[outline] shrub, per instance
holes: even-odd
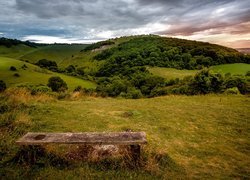
[[[234,87],[226,89],[224,93],[227,94],[240,94],[240,92],[238,88],[237,87]]]
[[[168,92],[166,88],[158,87],[156,88],[154,88],[151,92],[149,97],[161,96],[169,94],[168,93]]]
[[[10,68],[11,71],[17,71],[16,67],[12,66]]]
[[[84,69],[83,67],[79,67],[81,68],[77,68],[76,72],[77,70],[77,74],[84,76],[83,75],[85,74]]]
[[[0,114],[2,114],[8,111],[9,110],[9,106],[5,104],[4,105],[0,105]]]
[[[62,92],[61,91],[58,95],[57,99],[59,100],[64,99],[70,98],[70,94],[68,93]]]
[[[96,92],[96,90],[92,88],[86,89],[88,88],[82,88],[82,92],[85,94],[90,95],[94,95]]]
[[[7,87],[6,88],[6,83],[4,81],[0,80],[0,92],[1,92],[5,91]]]
[[[26,64],[24,64],[21,68],[25,70],[26,69],[28,68]]]
[[[246,71],[248,72],[244,75],[246,76],[250,76],[250,71]]]
[[[31,90],[31,94],[34,95],[38,93],[44,93],[49,92],[52,90],[47,86],[43,85],[39,85],[39,86],[32,87]]]
[[[181,86],[176,86],[172,87],[169,89],[170,93],[177,94],[184,94],[188,95],[192,94],[189,86],[187,85],[179,85]]]
[[[71,73],[76,71],[75,67],[73,65],[69,65],[65,70],[67,71],[65,72]]]
[[[52,90],[53,91],[58,92],[67,90],[68,88],[66,82],[64,80],[57,76],[56,76],[49,78],[47,86],[48,85]]]
[[[206,94],[212,92],[217,93],[222,91],[224,82],[223,76],[219,73],[213,73],[207,69],[204,69],[196,74],[193,80],[190,84],[190,87],[192,91],[192,94]]]
[[[133,88],[128,88],[127,93],[125,96],[125,98],[134,99],[138,99],[142,97],[143,97],[143,96],[140,90],[138,89],[136,89],[132,87]],[[122,96],[124,96],[123,94]]]
[[[82,87],[81,86],[77,86],[74,90],[74,92],[78,92],[82,91]]]
[[[16,77],[20,77],[20,74],[18,73],[14,73],[15,78]]]
[[[35,64],[42,68],[46,68],[52,71],[57,71],[58,69],[57,63],[54,61],[49,60],[45,59],[42,59],[40,60]]]
[[[231,76],[225,80],[224,84],[226,88],[230,88],[237,87],[241,94],[246,94],[250,92],[249,82],[248,81],[246,77],[244,76],[236,75],[238,76]]]

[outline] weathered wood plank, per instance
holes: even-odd
[[[97,144],[106,145],[114,144],[119,145],[132,145],[143,144],[147,143],[146,137],[146,133],[144,132],[108,132],[110,133],[105,132],[99,133],[100,132],[82,133],[50,133],[40,132],[32,133],[34,132],[29,132],[17,141],[16,142],[17,144],[22,145],[38,145],[54,143],[63,144],[78,144],[93,145]]]

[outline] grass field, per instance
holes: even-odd
[[[148,68],[148,69],[152,74],[160,76],[167,79],[173,79],[177,78],[181,79],[187,76],[193,76],[199,71],[197,70],[179,70],[172,68],[153,67]],[[219,72],[224,74],[228,73],[235,74],[245,75],[246,73],[246,72],[250,71],[250,64],[240,63],[237,63],[233,64],[226,64],[214,66],[213,66],[209,68],[215,72]]]
[[[153,67],[147,69],[153,74],[167,79],[173,79],[177,78],[182,79],[187,76],[193,76],[199,71],[197,70],[180,70],[172,68]]]
[[[18,57],[22,56],[27,53],[37,50],[37,48],[33,48],[22,44],[20,45],[13,46],[9,48],[8,48],[4,46],[1,46],[0,44],[0,56],[14,58],[20,58]]]
[[[214,71],[221,72],[225,74],[227,73],[236,74],[240,74],[245,75],[249,70],[250,72],[250,64],[240,63],[236,63],[234,64],[228,64],[213,66],[210,68]]]
[[[8,87],[21,85],[22,84],[28,84],[37,85],[42,84],[46,85],[48,81],[48,79],[52,76],[59,76],[63,79],[64,79],[67,84],[69,88],[69,90],[74,90],[75,87],[81,85],[82,87],[89,88],[95,88],[95,84],[89,81],[84,80],[74,77],[61,74],[42,69],[34,65],[28,63],[13,59],[10,58],[0,57],[0,79],[5,81],[6,82]],[[10,66],[15,66],[17,69],[17,71],[11,71],[9,70]],[[25,70],[21,68],[24,64],[29,68]],[[19,77],[15,77],[13,73],[17,73],[21,76]]]
[[[43,59],[53,60],[53,61],[57,62],[58,65],[62,65],[63,60],[67,59],[68,61],[73,56],[78,53],[87,46],[85,45],[47,45],[49,46],[41,47],[37,48],[36,50],[26,54],[20,57],[21,60],[27,60],[32,63],[36,63],[38,60]]]
[[[250,167],[249,149],[250,147],[249,141],[250,135],[249,127],[250,107],[250,99],[246,96],[206,95],[208,96],[169,96],[147,99],[132,100],[105,98],[84,97],[73,100],[63,100],[59,101],[48,98],[41,101],[41,97],[30,96],[23,93],[6,92],[9,96],[9,102],[24,103],[25,109],[20,112],[16,111],[15,119],[12,124],[7,127],[1,128],[1,133],[2,161],[4,165],[1,169],[1,173],[6,177],[24,179],[28,177],[34,179],[69,179],[90,178],[115,179],[119,178],[144,179],[249,179]],[[59,167],[54,164],[48,164],[42,161],[32,166],[28,165],[23,166],[11,161],[12,163],[4,163],[14,157],[19,148],[13,142],[23,134],[29,131],[62,132],[106,131],[111,132],[120,131],[124,131],[129,128],[133,131],[145,131],[147,134],[148,144],[144,146],[142,156],[146,158],[143,166],[136,169],[132,169],[115,160],[95,162],[89,162],[75,161],[70,165]],[[48,151],[60,152],[61,147],[57,145],[50,147],[46,147]],[[1,120],[1,122],[11,115],[5,113]],[[18,97],[12,96],[17,93]],[[1,103],[7,103],[2,100]]]

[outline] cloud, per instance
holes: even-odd
[[[250,47],[250,39],[246,40],[238,40],[230,42],[229,42],[226,44],[224,44],[230,46],[234,48],[245,47]]]
[[[70,38],[66,38],[54,36],[50,36],[34,35],[28,35],[30,36],[26,36],[22,38],[22,40],[27,41],[27,40],[38,43],[50,43],[48,44],[55,43],[78,43],[89,44],[94,42],[104,40],[102,39],[84,39]]]
[[[95,40],[119,36],[139,34],[156,34],[172,36],[195,37],[196,34],[203,35],[208,38],[210,35],[225,34],[229,34],[240,35],[248,33],[250,17],[250,13],[249,0],[241,0],[239,1],[231,0],[144,0],[53,0],[10,0],[6,1],[0,1],[0,32],[3,32],[5,36],[19,38],[30,37],[31,35],[55,37],[63,40],[76,39],[91,39]]]

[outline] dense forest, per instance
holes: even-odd
[[[116,74],[119,74],[125,70],[130,67],[150,65],[150,66],[167,67],[175,68],[180,69],[200,69],[214,65],[230,63],[236,63],[241,62],[250,63],[250,57],[242,54],[237,51],[233,49],[217,45],[206,43],[186,40],[174,38],[166,38],[153,35],[148,36],[142,36],[136,37],[126,42],[119,44],[119,45],[109,49],[107,49],[98,54],[94,58],[97,60],[107,60],[103,68],[100,72],[100,76],[108,76]]]

